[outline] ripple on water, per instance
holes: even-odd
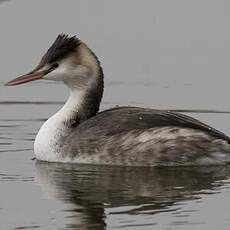
[[[61,164],[40,162],[36,162],[36,180],[40,185],[47,197],[62,201],[66,207],[71,207],[62,210],[70,223],[78,221],[85,227],[94,226],[104,226],[125,229],[143,226],[151,228],[161,229],[162,223],[170,224],[170,226],[184,226],[203,225],[204,221],[197,221],[192,219],[193,213],[199,213],[199,208],[194,208],[192,204],[188,209],[190,203],[194,204],[198,200],[202,203],[203,197],[218,194],[224,185],[221,181],[230,177],[230,169],[227,167],[222,168],[218,167],[204,168],[181,168],[153,169],[143,168],[100,166],[69,164]],[[173,216],[173,220],[169,219]]]

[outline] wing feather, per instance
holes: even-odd
[[[81,131],[88,132],[92,135],[92,134],[99,135],[113,135],[117,134],[121,132],[130,131],[136,129],[145,129],[157,127],[176,126],[174,127],[190,128],[199,130],[203,131],[216,138],[225,140],[230,143],[230,137],[219,131],[203,123],[198,120],[188,116],[181,114],[165,110],[148,109],[136,107],[116,107],[99,113],[95,116],[84,122],[79,125],[77,129],[81,132]]]

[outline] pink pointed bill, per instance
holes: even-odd
[[[5,84],[7,86],[11,86],[18,85],[33,81],[41,79],[43,79],[41,78],[50,72],[50,70],[43,70],[41,71],[35,71],[19,77],[12,80]]]

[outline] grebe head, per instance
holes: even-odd
[[[102,75],[102,71],[99,62],[96,57],[90,49],[82,42],[77,38],[75,36],[71,37],[64,34],[60,34],[42,58],[39,64],[34,70],[27,74],[17,78],[5,84],[9,86],[17,85],[40,79],[59,81],[62,81],[66,84],[71,88],[82,88],[92,82],[100,71]]]

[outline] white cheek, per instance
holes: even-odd
[[[72,66],[68,65],[66,64],[68,63],[61,63],[58,68],[54,70],[45,76],[44,79],[52,80],[57,81],[64,81],[68,76],[68,78],[71,77],[72,73]]]
[[[61,61],[58,62],[59,66],[51,72],[45,76],[44,75],[44,79],[56,81],[62,81],[67,82],[65,83],[71,82],[75,84],[80,86],[86,84],[88,81],[91,74],[91,72],[89,68],[85,66],[81,65],[75,65],[77,64],[73,62],[72,59],[63,59],[65,60]]]
[[[59,68],[56,69],[47,75],[47,78],[51,80],[63,80],[64,76],[65,78],[65,73],[63,69]]]

